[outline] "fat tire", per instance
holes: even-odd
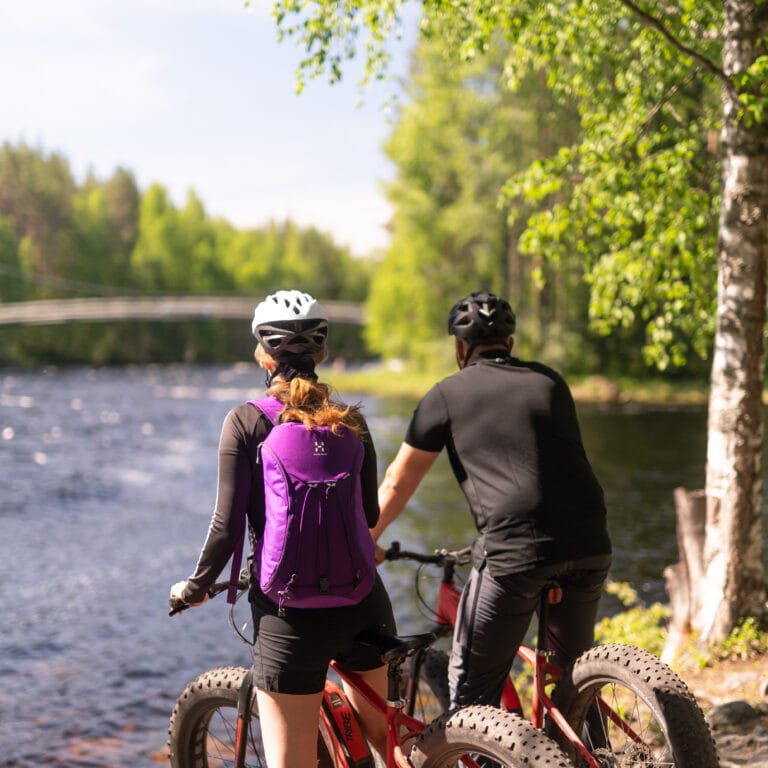
[[[553,703],[559,708],[577,733],[585,735],[592,701],[597,692],[607,686],[627,692],[626,699],[633,695],[645,705],[642,709],[655,721],[655,728],[662,733],[666,741],[667,754],[662,758],[643,757],[642,766],[673,766],[677,768],[718,768],[719,764],[715,744],[702,712],[691,692],[677,674],[655,656],[639,648],[620,644],[608,644],[594,648],[580,655],[564,673],[552,694]],[[604,747],[605,763],[617,767],[641,764],[617,747],[613,756],[610,748]],[[562,733],[550,722],[546,729],[572,758],[577,767],[582,761]],[[672,752],[673,761],[669,760],[668,750]]]
[[[176,701],[170,720],[168,746],[171,768],[209,768],[209,756],[213,766],[234,765],[223,755],[208,756],[208,738],[215,715],[221,714],[236,727],[238,696],[243,679],[248,672],[244,667],[229,667],[215,668],[204,672],[187,685]],[[251,727],[257,729],[248,757],[247,766],[260,768],[267,764],[260,746],[260,729],[254,688],[251,701],[252,711]],[[220,732],[230,734],[234,745],[234,732],[226,728]],[[225,745],[218,745],[218,739],[215,748]]]
[[[435,648],[427,648],[422,652],[419,670],[419,678],[416,692],[413,713],[416,718],[429,722],[450,709],[450,693],[448,679],[448,654]],[[408,676],[412,677],[416,657],[411,657],[407,670]]]
[[[573,768],[556,743],[519,716],[491,706],[475,705],[444,714],[427,727],[414,743],[409,756],[414,768],[442,768],[455,765],[462,755],[469,754],[486,758],[480,765],[485,765],[489,759],[495,764],[507,768]]]

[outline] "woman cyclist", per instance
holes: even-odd
[[[390,600],[378,575],[369,594],[355,605],[335,608],[286,608],[282,610],[260,591],[258,573],[252,573],[249,597],[254,621],[253,671],[265,753],[269,768],[293,768],[317,763],[317,730],[322,694],[329,661],[335,658],[357,672],[380,693],[386,694],[386,671],[376,649],[353,642],[359,633],[370,628],[394,634],[395,626]],[[314,367],[325,358],[328,324],[324,308],[306,292],[280,290],[256,306],[251,329],[258,343],[254,358],[265,371],[268,393],[284,403],[283,420],[301,421],[310,426],[342,424],[356,433],[364,445],[365,453],[360,477],[365,517],[370,528],[378,521],[376,453],[365,421],[358,408],[331,400],[329,386],[318,381]],[[171,600],[198,606],[207,599],[206,593],[233,554],[247,518],[252,548],[265,529],[264,481],[256,451],[273,425],[255,404],[246,403],[233,408],[224,420],[219,447],[218,490],[214,514],[193,576],[171,587]],[[369,740],[383,753],[385,742],[384,722],[353,689],[348,691],[351,702],[358,712]],[[252,571],[257,567],[250,557]]]

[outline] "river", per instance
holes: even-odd
[[[215,461],[220,424],[230,406],[261,393],[262,377],[254,366],[181,366],[0,372],[0,603],[3,607],[0,642],[0,766],[18,768],[33,766],[149,766],[163,762],[167,723],[174,699],[188,680],[207,667],[248,662],[248,649],[230,635],[223,599],[170,620],[167,615],[168,587],[191,572],[208,524],[215,496]],[[703,408],[669,409],[579,406],[585,444],[607,495],[615,554],[614,579],[631,582],[646,600],[665,600],[661,570],[677,559],[672,491],[677,484],[696,489],[703,484],[706,420]],[[472,538],[471,523],[446,461],[442,456],[404,515],[390,529],[392,537],[411,547],[461,546]],[[414,403],[362,397],[382,468],[397,449]],[[428,625],[413,597],[412,568],[400,563],[382,572],[397,607],[401,632],[420,631]]]

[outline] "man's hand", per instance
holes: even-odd
[[[378,565],[385,561],[386,557],[386,550],[377,544],[375,544],[375,561],[377,565]]]

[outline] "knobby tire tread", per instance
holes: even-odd
[[[208,759],[204,751],[206,733],[211,716],[221,707],[232,708],[235,717],[237,710],[238,694],[242,681],[248,670],[242,667],[229,666],[209,670],[201,674],[186,686],[176,701],[171,717],[168,730],[168,751],[172,768],[208,768]],[[257,715],[257,709],[254,690],[252,702],[252,712]]]
[[[653,713],[664,732],[674,754],[676,768],[718,768],[719,764],[715,743],[702,711],[689,689],[676,673],[654,655],[636,647],[619,644],[606,644],[594,648],[581,655],[565,672],[552,694],[553,701],[578,733],[584,725],[593,693],[602,685],[614,682],[637,695]],[[568,754],[568,744],[558,728],[551,726],[551,734]]]
[[[462,754],[480,755],[493,760],[505,768],[574,768],[555,742],[522,718],[492,706],[478,705],[456,710],[442,715],[425,729],[414,744],[409,756],[414,768],[436,768],[453,765]]]

